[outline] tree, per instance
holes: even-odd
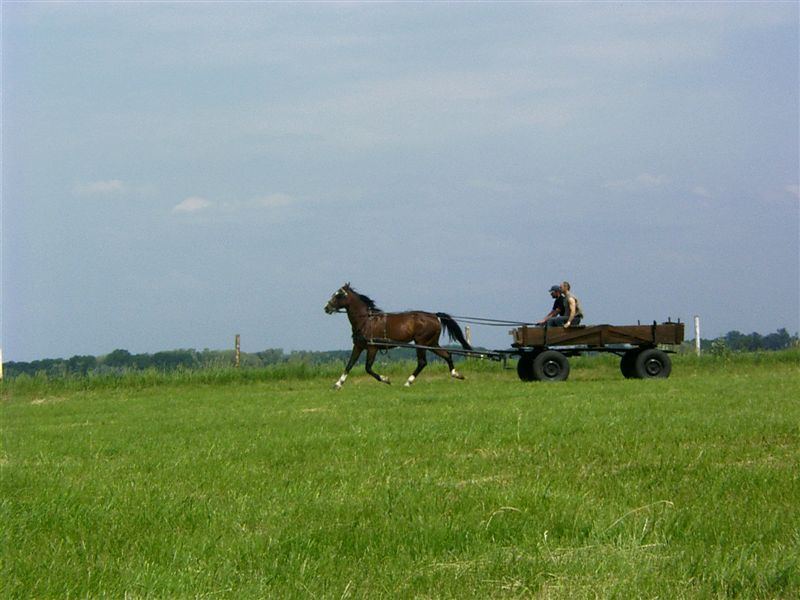
[[[97,361],[96,357],[88,355],[76,355],[67,360],[67,366],[68,372],[73,375],[79,375],[84,376],[86,375],[97,367]]]
[[[107,366],[121,368],[126,368],[132,365],[132,356],[129,351],[122,349],[116,349],[108,355],[103,358],[102,363]]]
[[[152,358],[153,365],[160,370],[167,371],[173,371],[182,368],[190,369],[196,365],[196,360],[194,351],[186,350],[176,350],[172,351],[165,351],[156,353]]]
[[[772,333],[764,337],[763,340],[764,349],[769,350],[781,350],[790,348],[792,344],[792,337],[785,328],[780,328],[776,333]]]

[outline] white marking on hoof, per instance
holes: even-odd
[[[464,378],[455,368],[451,370],[451,377],[463,380]]]
[[[410,387],[413,383],[415,381],[415,377],[414,375],[410,375],[408,379],[404,385],[406,386],[404,387]]]
[[[334,389],[339,391],[342,387],[347,378],[347,374],[342,374],[339,379],[334,385]]]
[[[389,384],[391,383],[388,377],[382,376],[381,374],[380,379],[380,380],[382,383]]]

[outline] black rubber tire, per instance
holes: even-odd
[[[567,357],[561,353],[553,350],[547,350],[538,354],[533,361],[533,373],[535,380],[551,382],[564,381],[568,378],[570,369],[569,363]]]
[[[524,352],[519,357],[517,364],[517,374],[522,381],[529,382],[535,380],[533,369],[533,363],[536,353],[534,352]]]
[[[640,350],[638,349],[628,350],[621,358],[620,363],[620,370],[625,378],[627,379],[638,378],[635,369],[635,362]]]
[[[634,363],[634,370],[637,377],[642,379],[663,378],[669,377],[672,367],[671,358],[664,352],[654,348],[645,349],[638,353]]]

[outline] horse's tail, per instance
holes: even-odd
[[[464,349],[468,350],[472,350],[471,346],[467,341],[461,329],[455,320],[449,315],[441,312],[436,314],[446,329],[451,341],[455,339],[461,344]]]

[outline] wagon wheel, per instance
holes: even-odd
[[[520,379],[527,382],[534,381],[535,379],[533,368],[533,363],[536,353],[534,352],[524,352],[519,357],[517,365],[517,372]]]
[[[638,353],[634,362],[634,370],[636,377],[645,379],[654,378],[666,378],[670,375],[672,366],[670,357],[661,350],[650,348]]]
[[[637,348],[626,352],[622,357],[620,361],[620,369],[623,375],[626,379],[637,378],[637,375],[635,369],[635,362],[640,350]]]
[[[551,350],[547,350],[539,354],[534,358],[532,368],[534,378],[538,381],[548,381],[553,382],[566,380],[569,374],[570,368],[568,360],[566,356],[559,352]]]

